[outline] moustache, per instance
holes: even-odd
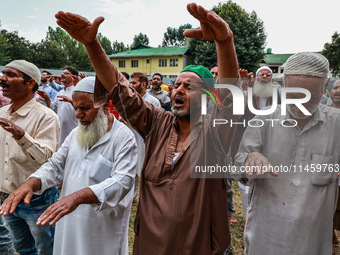
[[[9,86],[9,83],[3,82],[5,81],[0,81],[0,85],[7,86]]]

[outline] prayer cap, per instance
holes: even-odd
[[[267,66],[263,66],[259,68],[256,72],[256,77],[260,71],[264,70],[268,70],[272,73],[273,73],[271,69],[272,68],[270,68]]]
[[[206,84],[214,88],[215,84],[215,80],[213,76],[209,70],[205,67],[201,65],[189,65],[185,67],[181,72],[186,72],[188,71],[196,73],[199,77],[201,77]]]
[[[41,76],[40,71],[36,65],[25,60],[14,60],[6,65],[5,67],[10,67],[18,70],[34,79],[37,84],[40,85],[41,81]]]
[[[73,93],[77,92],[81,92],[94,94],[95,82],[95,77],[86,77],[78,82],[78,83],[75,87],[73,91]]]
[[[328,77],[329,71],[329,63],[327,59],[322,55],[318,53],[308,52],[300,52],[302,53],[297,53],[289,57],[286,63],[284,71],[284,75],[301,75],[321,77],[321,78]]]

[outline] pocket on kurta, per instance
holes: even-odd
[[[111,177],[111,173],[114,163],[109,160],[105,158],[100,154],[99,153],[96,159],[90,172],[90,179],[93,184],[95,183],[99,183],[105,180],[106,179]]]
[[[336,173],[337,173],[335,168],[338,163],[338,161],[336,157],[336,155],[327,156],[315,154],[313,154],[312,157],[311,163],[309,167],[312,177],[312,184],[318,186],[323,186],[327,185],[331,183],[333,179],[337,177]]]

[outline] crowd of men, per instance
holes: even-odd
[[[246,216],[244,227],[245,254],[332,254],[332,243],[338,241],[334,230],[340,227],[339,183],[338,179],[340,143],[336,136],[340,123],[340,80],[334,83],[327,105],[321,103],[330,80],[328,60],[320,54],[308,52],[298,53],[287,59],[281,85],[273,81],[273,71],[267,66],[260,67],[254,74],[239,68],[232,32],[226,22],[216,14],[192,3],[187,6],[189,13],[200,22],[202,28],[186,30],[183,36],[215,41],[218,61],[209,68],[197,65],[187,65],[169,86],[163,85],[163,75],[158,72],[153,74],[150,82],[144,72],[122,73],[110,61],[96,37],[98,28],[105,18],[99,17],[92,23],[78,15],[61,11],[56,14],[57,24],[85,46],[97,77],[86,77],[70,66],[65,67],[60,77],[39,69],[32,63],[22,60],[14,60],[6,65],[0,77],[0,151],[0,191],[4,199],[0,209],[0,254],[53,254],[58,255],[129,254],[128,235],[130,210],[133,202],[139,203],[134,224],[133,254],[147,255],[154,254],[231,254],[229,224],[237,223],[232,199],[231,178],[237,180],[242,190],[243,211]],[[199,177],[192,175],[196,166],[218,166],[238,167],[226,175],[203,174]],[[236,91],[240,91],[245,100],[239,107],[244,107],[244,114],[235,114]],[[216,120],[225,120],[224,125],[216,125]],[[208,111],[201,114],[202,103]]]

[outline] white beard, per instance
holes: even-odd
[[[273,93],[273,82],[265,83],[266,84],[258,82],[258,80],[256,79],[253,87],[253,91],[254,95],[258,97],[265,98],[272,97]]]
[[[287,105],[287,109],[291,116],[292,117],[295,119],[306,119],[310,117],[311,115],[306,115],[299,110],[298,111],[297,107],[289,104]],[[312,106],[308,109],[307,110],[312,114],[315,112],[318,106],[318,104]]]
[[[78,124],[78,128],[76,136],[76,140],[79,146],[81,147],[90,148],[99,141],[100,138],[104,136],[107,132],[108,126],[108,120],[107,116],[102,108],[99,108],[97,115],[94,120],[89,126],[83,125],[79,122]]]

